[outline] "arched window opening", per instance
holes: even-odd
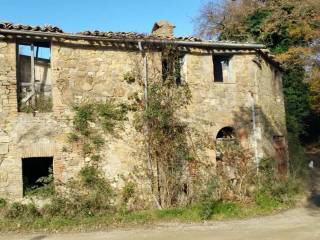
[[[236,145],[236,136],[234,128],[233,128],[229,126],[227,127],[225,127],[219,130],[216,137],[216,160],[219,161],[223,161],[223,156],[225,151],[227,151],[231,147]]]
[[[219,131],[216,138],[218,140],[224,139],[222,140],[228,140],[226,139],[232,140],[236,138],[235,136],[235,132],[233,128],[231,127],[225,127],[220,130]]]

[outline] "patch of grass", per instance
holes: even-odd
[[[281,204],[277,199],[272,197],[264,192],[261,192],[257,193],[255,198],[255,202],[257,205],[259,207],[264,210],[268,210],[277,209],[280,205]]]
[[[186,209],[178,208],[171,208],[169,209],[165,209],[157,211],[156,214],[157,218],[162,219],[166,219],[179,218],[183,216],[186,211]]]
[[[218,201],[199,203],[179,208],[172,208],[160,210],[148,210],[133,212],[128,211],[110,212],[104,212],[94,215],[71,215],[67,212],[63,212],[65,208],[64,204],[64,200],[58,200],[44,208],[41,212],[42,216],[37,211],[31,210],[34,208],[30,206],[28,211],[25,206],[15,205],[10,212],[10,217],[0,218],[0,232],[7,231],[49,231],[76,230],[90,230],[103,229],[109,227],[125,227],[138,225],[151,224],[164,221],[167,222],[199,222],[205,220],[218,220],[240,218],[244,218],[269,214],[288,208],[286,204],[274,204],[270,203],[270,199],[260,196],[257,201],[257,204],[247,205],[243,205],[239,203],[226,202]],[[51,213],[47,214],[50,209]]]
[[[240,208],[238,204],[230,202],[216,201],[213,201],[209,202],[205,202],[200,205],[200,210],[199,214],[201,219],[204,220],[209,220],[214,215],[223,215],[226,217],[236,216],[239,214],[239,210]]]
[[[138,212],[127,212],[124,214],[117,214],[115,218],[115,220],[119,223],[135,223],[133,224],[142,223],[150,223],[154,221],[155,219],[155,217],[152,211],[140,211]]]

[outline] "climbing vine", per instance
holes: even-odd
[[[95,102],[86,103],[79,105],[73,107],[75,114],[73,121],[73,132],[69,136],[69,140],[72,142],[76,142],[81,143],[82,147],[82,152],[85,157],[90,157],[90,161],[97,162],[100,158],[99,153],[102,147],[105,143],[104,134],[111,134],[116,137],[116,129],[120,127],[122,122],[126,120],[126,116],[128,109],[125,104],[120,104],[118,105],[110,101],[105,102]]]
[[[176,79],[180,76],[179,57],[180,53],[170,46],[162,50],[162,71],[157,77],[149,78],[148,87],[147,92],[148,96],[137,115],[136,122],[136,128],[144,134],[147,154],[146,167],[147,165],[147,175],[151,182],[153,194],[156,196],[157,203],[159,207],[166,207],[179,204],[184,198],[188,198],[188,186],[189,184],[187,176],[188,168],[189,163],[195,161],[195,155],[188,139],[190,130],[189,126],[179,118],[179,111],[187,107],[191,98],[190,90],[187,84],[182,84]]]

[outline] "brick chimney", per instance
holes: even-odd
[[[168,21],[164,20],[160,20],[155,23],[152,29],[152,35],[159,37],[166,38],[173,38],[174,36],[173,31],[175,27],[173,24]]]

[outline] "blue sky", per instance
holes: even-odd
[[[59,0],[0,0],[0,6],[1,10],[0,17],[0,21],[9,21],[15,23],[20,23],[34,25],[41,25],[46,24],[55,25],[61,28],[66,32],[77,32],[87,30],[122,31],[133,31],[146,33],[150,32],[154,22],[161,19],[165,19],[170,21],[176,25],[175,36],[193,35],[193,26],[192,19],[196,16],[201,4],[206,0],[159,0],[155,1],[151,0]]]

